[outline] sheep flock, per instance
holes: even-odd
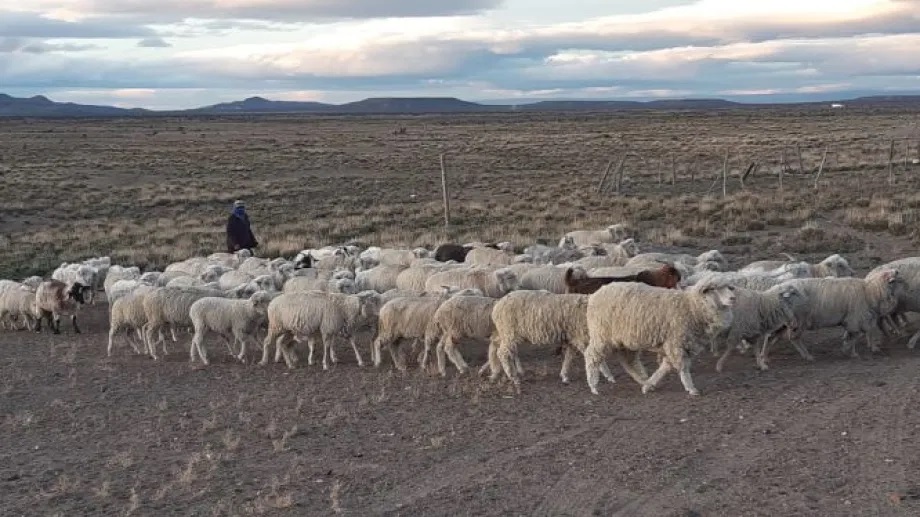
[[[80,334],[79,313],[84,306],[108,302],[109,320],[107,352],[110,357],[120,343],[155,360],[179,344],[188,345],[190,362],[209,365],[207,349],[220,340],[234,361],[248,361],[247,346],[261,350],[260,366],[283,362],[292,369],[304,362],[293,345],[306,345],[306,364],[313,365],[315,346],[321,346],[323,370],[337,362],[336,350],[348,343],[359,366],[384,364],[384,350],[395,368],[403,372],[414,366],[446,377],[449,363],[462,376],[470,373],[463,349],[474,341],[488,346],[488,359],[473,372],[497,382],[503,376],[520,392],[525,371],[518,352],[526,346],[562,356],[560,378],[568,384],[571,360],[581,357],[590,393],[599,394],[599,373],[611,384],[615,380],[607,361],[614,358],[645,393],[654,390],[668,373],[674,370],[689,395],[699,395],[690,370],[708,348],[720,373],[731,352],[751,353],[755,367],[766,370],[769,349],[786,342],[806,361],[815,360],[802,340],[803,333],[837,327],[842,328],[841,353],[856,358],[861,337],[870,352],[878,351],[880,341],[903,333],[909,325],[907,314],[920,311],[920,257],[903,258],[877,267],[860,279],[843,256],[835,254],[815,264],[794,259],[757,261],[730,272],[720,250],[708,250],[695,255],[650,250],[621,223],[599,230],[576,230],[563,235],[558,245],[536,244],[521,248],[509,243],[446,243],[435,248],[395,249],[349,243],[304,250],[290,258],[257,258],[249,250],[189,258],[156,272],[114,263],[106,256],[62,265],[45,277],[0,281],[0,328],[10,331],[62,332],[61,317],[71,320],[62,330]],[[654,357],[657,368],[649,375],[642,357]],[[911,349],[920,338],[920,330],[908,342]]]

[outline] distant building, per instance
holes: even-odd
[[[838,108],[842,108],[845,106],[842,104],[837,103],[833,103],[829,106],[834,109]]]

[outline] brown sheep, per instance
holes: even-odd
[[[60,334],[60,315],[70,315],[73,329],[75,333],[81,333],[77,323],[76,313],[80,306],[85,303],[84,293],[90,291],[93,287],[75,283],[67,284],[57,280],[48,280],[40,284],[36,291],[35,307],[38,318],[38,323],[36,327],[36,332],[41,332],[41,319],[46,319],[54,334]]]
[[[569,268],[565,274],[566,292],[570,294],[593,294],[605,285],[615,282],[632,282],[643,283],[651,286],[672,289],[676,289],[681,279],[679,271],[673,266],[669,264],[664,264],[658,269],[644,270],[634,275],[619,277],[588,277],[574,278],[573,269]]]

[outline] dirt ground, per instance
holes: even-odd
[[[816,362],[806,363],[786,345],[777,346],[767,372],[755,371],[751,357],[734,356],[720,375],[714,372],[714,359],[704,354],[692,369],[702,397],[689,398],[674,374],[648,396],[616,365],[617,385],[601,384],[601,396],[589,394],[579,360],[571,386],[559,382],[560,357],[547,350],[523,350],[526,379],[521,393],[471,377],[439,379],[417,371],[399,375],[387,360],[380,369],[359,368],[345,346],[334,369],[245,366],[229,359],[221,342],[209,341],[212,366],[202,369],[189,365],[187,333],[159,363],[133,354],[122,342],[111,359],[106,357],[107,313],[104,302],[81,313],[83,334],[75,337],[65,321],[62,336],[0,330],[0,515],[619,515],[682,516],[737,515],[920,515],[919,353],[905,349],[906,335],[885,343],[882,353],[855,360],[841,356],[838,330],[805,335]],[[262,254],[291,256],[302,248],[355,238],[371,245],[433,246],[445,240],[511,240],[519,246],[558,238],[566,230],[625,222],[635,229],[642,251],[721,249],[732,267],[787,252],[810,262],[841,252],[861,275],[885,261],[920,253],[920,167],[920,112],[848,110],[834,113],[775,110],[687,113],[469,115],[453,117],[266,117],[65,121],[10,120],[0,126],[0,277],[18,279],[35,273],[48,275],[59,262],[100,255],[148,269],[220,249],[227,204],[237,197],[249,199]],[[602,171],[626,150],[633,152],[623,177],[623,195],[595,191]],[[442,232],[438,156],[446,151],[452,191],[452,231]],[[473,365],[485,361],[482,344],[462,349]],[[731,151],[725,197],[719,179],[726,150]],[[891,138],[897,139],[890,178],[885,165]],[[831,150],[817,189],[815,178],[825,147]],[[751,161],[761,164],[742,186],[740,178]],[[787,169],[779,182],[781,149]]]
[[[133,354],[123,343],[111,359],[105,357],[106,319],[104,305],[83,313],[85,334],[75,337],[64,322],[62,336],[24,332],[4,333],[1,363],[0,513],[7,515],[239,515],[258,514],[325,515],[917,515],[920,511],[920,458],[917,371],[920,359],[898,340],[876,356],[851,361],[840,354],[837,333],[810,342],[818,361],[808,365],[787,348],[779,347],[768,372],[756,372],[750,357],[734,357],[720,376],[707,356],[693,370],[703,397],[688,398],[673,374],[658,391],[647,395],[617,368],[617,385],[603,384],[601,396],[590,396],[581,371],[568,387],[558,381],[559,359],[548,350],[530,350],[522,358],[528,371],[522,394],[514,396],[508,387],[452,375],[444,381],[415,371],[400,376],[387,361],[380,369],[358,368],[347,348],[340,349],[340,364],[325,373],[317,365],[290,372],[278,364],[264,368],[230,362],[221,343],[209,342],[214,362],[206,370],[189,366],[186,334],[160,363]],[[471,347],[465,353],[478,364],[485,360],[483,347]]]

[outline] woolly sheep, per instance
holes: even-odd
[[[219,277],[218,282],[221,289],[230,289],[242,285],[244,285],[250,282],[255,278],[252,274],[238,270],[231,270],[224,273]]]
[[[45,280],[39,276],[32,276],[22,280],[22,284],[29,287],[34,290],[37,289],[38,285],[40,284]]]
[[[680,264],[688,266],[697,266],[700,264],[712,263],[709,267],[716,267],[721,270],[726,265],[726,261],[723,255],[717,250],[710,250],[695,256],[684,254],[676,254],[656,252],[638,254],[629,259],[625,266],[646,265],[650,263],[663,262],[675,265]]]
[[[721,372],[727,359],[738,343],[748,348],[750,343],[761,338],[768,340],[785,327],[795,328],[796,324],[795,313],[802,310],[808,299],[804,292],[793,284],[781,284],[763,291],[759,291],[736,287],[732,323],[723,337],[726,348],[716,364],[716,371]],[[762,360],[758,354],[757,360],[759,365]]]
[[[145,283],[141,280],[120,280],[112,284],[106,294],[110,306],[120,298],[125,296],[143,286],[152,286],[152,284]]]
[[[180,276],[169,281],[166,285],[168,287],[203,287],[207,282],[199,278],[185,275],[186,276]]]
[[[547,291],[518,291],[509,294],[496,303],[492,312],[492,320],[495,329],[489,346],[488,361],[479,371],[480,375],[488,371],[493,382],[503,372],[517,387],[524,372],[519,360],[517,350],[522,345],[563,347],[564,353],[560,376],[563,383],[569,383],[568,371],[575,352],[582,352],[588,344],[588,333],[586,315],[588,295],[576,295],[554,294]],[[600,367],[608,381],[615,382],[607,367],[605,362]]]
[[[370,269],[357,273],[355,277],[355,286],[358,291],[371,290],[381,293],[385,292],[391,289],[395,289],[397,285],[397,279],[400,273],[405,270],[409,266],[381,264]]]
[[[780,284],[788,280],[795,279],[796,276],[787,271],[782,271],[762,273],[752,272],[747,273],[733,272],[717,272],[707,271],[692,275],[681,282],[683,286],[691,286],[704,280],[716,280],[737,287],[759,291],[764,291]]]
[[[343,336],[347,337],[351,344],[359,366],[364,365],[356,341],[357,332],[367,328],[372,328],[376,325],[380,294],[367,291],[353,295],[317,292],[301,293],[285,293],[272,300],[268,307],[268,334],[263,343],[263,355],[259,365],[267,365],[272,344],[280,348],[287,367],[294,368],[297,360],[289,345],[292,339],[306,338],[310,347],[308,363],[312,364],[313,340],[318,337],[323,341],[323,369],[328,371],[328,357],[331,351],[332,362],[336,361],[332,341]]]
[[[526,271],[520,278],[520,289],[525,290],[544,290],[556,294],[566,294],[566,289],[565,276],[567,268],[552,266],[544,266]],[[587,275],[584,269],[576,266],[573,270],[575,276],[582,277]]]
[[[113,265],[109,269],[108,273],[104,282],[104,290],[108,292],[111,285],[120,280],[136,280],[141,276],[140,269],[135,266],[126,268],[117,265]]]
[[[60,317],[69,315],[74,333],[81,333],[77,323],[77,313],[81,305],[85,304],[84,293],[93,288],[77,283],[68,284],[57,280],[43,281],[38,287],[35,296],[35,308],[38,319],[36,327],[37,332],[41,330],[41,319],[46,319],[54,334],[60,334]]]
[[[400,340],[411,340],[414,344],[424,339],[432,322],[435,312],[439,306],[451,297],[451,292],[456,292],[449,289],[442,289],[438,294],[432,293],[425,296],[400,297],[391,300],[381,306],[379,311],[378,332],[376,339],[372,342],[371,357],[374,367],[379,367],[382,362],[381,350],[386,346],[396,367],[402,371],[407,370],[407,365],[400,352]],[[419,360],[421,367],[427,362],[427,356],[423,354],[423,359]]]
[[[886,269],[892,269],[897,270],[905,285],[903,291],[899,292],[897,306],[891,318],[885,318],[890,325],[894,326],[893,320],[899,320],[903,326],[906,322],[905,314],[909,312],[920,312],[920,257],[907,257],[879,266],[871,271],[870,275]],[[920,331],[916,331],[908,342],[908,348],[913,349],[920,338]]]
[[[849,277],[855,275],[847,260],[838,254],[834,254],[826,258],[818,264],[809,264],[805,263],[809,269],[807,276],[815,278],[828,277]],[[790,263],[789,262],[779,261],[758,261],[749,264],[738,271],[743,273],[750,272],[762,272],[774,270]]]
[[[602,230],[579,230],[567,232],[560,242],[559,246],[562,247],[567,240],[577,246],[587,246],[595,244],[613,243],[625,239],[627,231],[625,225],[621,224],[613,224]]]
[[[608,350],[652,351],[658,354],[659,368],[647,379],[643,370],[623,364],[628,374],[642,385],[643,394],[653,389],[671,369],[678,370],[683,387],[691,395],[700,395],[690,376],[691,361],[701,348],[701,340],[721,333],[731,325],[733,304],[735,300],[734,287],[715,281],[703,281],[684,291],[652,287],[636,283],[610,283],[588,298],[587,317],[590,342],[584,353],[588,384],[591,392],[597,395],[598,370]]]
[[[11,288],[7,288],[0,290],[0,322],[9,323],[12,328],[16,329],[16,322],[23,322],[28,330],[34,329],[37,317],[35,308],[36,290],[23,284],[18,287]]]
[[[466,256],[464,262],[469,265],[490,266],[506,266],[515,263],[515,255],[511,252],[482,247],[471,249]]]
[[[789,330],[787,337],[803,358],[808,361],[815,360],[800,339],[803,331],[841,326],[845,330],[842,341],[842,352],[858,358],[855,345],[849,338],[865,333],[868,348],[873,352],[878,351],[877,345],[873,343],[871,335],[878,328],[878,321],[894,312],[907,286],[897,269],[882,269],[869,274],[864,279],[844,277],[811,278],[790,280],[784,283],[798,287],[810,301],[795,311],[796,328]],[[767,370],[767,350],[770,342],[765,341],[759,354],[758,367]]]
[[[466,373],[468,366],[457,348],[460,341],[466,339],[488,340],[494,329],[491,314],[497,299],[481,296],[454,296],[441,304],[435,311],[425,333],[424,348],[420,362],[421,369],[427,368],[427,359],[432,346],[435,346],[438,370],[441,376],[446,376],[446,357],[448,357],[461,374]]]
[[[144,296],[156,287],[140,284],[133,289],[123,294],[110,303],[110,323],[108,340],[107,355],[111,357],[113,349],[115,336],[121,331],[125,331],[125,339],[135,352],[139,354],[143,351],[131,341],[130,335],[132,331],[136,333],[142,347],[144,343],[143,328],[147,321],[143,304]],[[123,282],[135,282],[133,281],[120,281],[119,284]]]
[[[360,263],[366,270],[378,265],[385,265],[409,267],[414,260],[429,257],[430,252],[424,248],[416,248],[412,250],[402,249],[383,248],[372,246],[361,252],[358,259]]]
[[[90,265],[73,263],[72,264],[64,263],[52,272],[51,278],[67,284],[78,284],[91,288],[87,290],[90,303],[95,303],[95,287],[98,283],[98,271]]]
[[[196,354],[204,365],[209,364],[202,342],[209,331],[215,333],[226,339],[232,354],[233,348],[229,341],[231,337],[234,343],[239,344],[239,354],[235,357],[241,361],[245,361],[247,340],[255,340],[255,333],[267,319],[267,307],[275,296],[266,291],[258,291],[247,299],[228,299],[221,297],[207,297],[199,299],[190,306],[189,315],[195,332],[190,347],[190,361],[194,363]]]
[[[226,295],[223,291],[216,289],[208,289],[192,287],[172,287],[168,286],[154,289],[144,295],[143,304],[146,320],[144,327],[145,341],[149,355],[154,359],[158,359],[155,348],[157,343],[162,342],[164,354],[169,353],[166,349],[166,343],[161,334],[158,340],[154,342],[154,332],[161,332],[164,327],[168,325],[172,331],[182,327],[187,328],[192,326],[189,314],[189,310],[192,304],[199,299],[207,297],[225,297]]]
[[[440,265],[424,265],[420,267],[411,267],[403,271],[397,276],[396,283],[396,288],[402,290],[414,291],[419,293],[424,292],[427,280],[433,275],[440,272],[458,269],[466,269],[466,266],[462,264],[442,264]]]
[[[357,292],[354,281],[346,278],[342,279],[332,279],[326,280],[318,278],[314,279],[303,277],[294,277],[287,281],[283,287],[282,292],[289,293],[315,291],[334,292],[338,293],[353,294]]]
[[[453,286],[464,288],[479,289],[488,297],[499,298],[518,287],[518,277],[511,271],[507,269],[492,270],[485,268],[475,267],[444,271],[431,275],[425,283],[425,292],[438,292],[445,286]]]

